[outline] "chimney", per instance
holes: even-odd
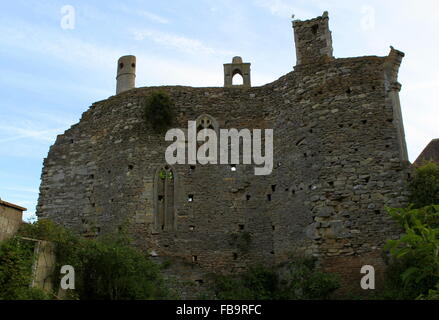
[[[131,55],[120,57],[118,61],[117,74],[117,78],[116,76],[117,81],[116,94],[135,88],[136,66],[136,57]]]

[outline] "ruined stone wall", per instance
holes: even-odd
[[[0,242],[8,239],[14,236],[17,232],[21,224],[23,223],[22,218],[22,211],[11,207],[2,205],[0,203]]]
[[[208,272],[236,272],[253,263],[273,264],[285,261],[292,253],[303,252],[319,257],[322,264],[332,271],[341,271],[348,278],[359,283],[361,266],[366,259],[369,264],[382,266],[381,249],[385,240],[398,236],[399,230],[384,211],[384,205],[400,206],[405,204],[407,194],[405,183],[407,176],[400,146],[401,125],[394,122],[395,104],[388,92],[397,79],[384,76],[389,64],[395,63],[390,57],[369,57],[338,59],[297,66],[294,71],[266,86],[250,88],[219,88],[161,87],[175,100],[177,112],[176,127],[187,128],[187,120],[194,120],[202,114],[208,114],[217,120],[220,128],[274,128],[274,170],[270,176],[254,176],[254,165],[237,165],[237,171],[231,171],[230,165],[174,165],[175,186],[176,230],[154,231],[154,177],[158,169],[165,164],[165,150],[170,143],[165,141],[164,134],[156,134],[143,120],[142,99],[157,88],[142,88],[131,90],[92,105],[79,122],[57,138],[44,162],[37,215],[41,218],[49,218],[84,235],[96,235],[127,227],[139,247],[158,258],[168,257],[178,261],[170,272],[184,279],[201,283]],[[188,202],[188,195],[193,196],[193,202]]]
[[[32,240],[35,241],[35,259],[33,267],[32,286],[39,288],[47,292],[52,292],[53,288],[53,279],[55,270],[56,262],[55,244],[51,242],[40,240]]]
[[[375,266],[378,279],[382,279],[384,265],[382,248],[386,240],[399,237],[400,232],[384,209],[385,205],[398,207],[406,204],[408,171],[404,153],[401,153],[400,140],[401,124],[395,120],[395,105],[390,97],[389,83],[384,74],[388,63],[392,63],[393,51],[388,57],[369,57],[340,59],[324,64],[298,66],[295,71],[274,83],[273,90],[283,98],[283,104],[273,107],[269,112],[275,120],[276,138],[280,140],[275,150],[280,167],[275,171],[278,192],[273,195],[274,206],[273,219],[278,231],[273,234],[277,262],[285,259],[291,247],[291,241],[298,243],[304,239],[313,239],[303,244],[304,251],[319,256],[322,263],[329,271],[342,273],[345,284],[359,288],[360,270],[366,263]]]

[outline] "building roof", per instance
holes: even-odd
[[[432,161],[435,162],[439,163],[439,139],[433,139],[424,149],[414,162],[413,165],[415,166],[419,166],[426,162]]]
[[[4,206],[16,209],[20,211],[27,211],[27,209],[23,207],[7,202],[0,199],[0,206]]]

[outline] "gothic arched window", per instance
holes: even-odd
[[[196,129],[197,135],[201,130],[205,129],[209,129],[214,130],[217,135],[217,139],[218,138],[219,132],[219,128],[218,123],[212,116],[205,114],[199,116],[196,120]],[[198,148],[205,143],[201,141],[197,141],[197,148]],[[210,152],[207,152],[206,156],[210,156],[209,155]],[[218,150],[217,148],[216,154],[218,154]]]
[[[215,131],[219,130],[218,129],[218,124],[216,120],[211,116],[206,114],[203,114],[196,119],[196,122],[197,134],[200,130],[205,129],[211,129]]]
[[[154,181],[154,228],[156,232],[174,230],[175,226],[175,177],[174,172],[170,166],[163,166],[157,172]]]

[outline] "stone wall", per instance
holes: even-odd
[[[0,199],[0,242],[14,236],[22,223],[22,211],[9,205],[5,205]]]
[[[47,292],[53,292],[53,280],[55,269],[56,263],[55,244],[51,242],[39,240],[35,240],[35,261],[33,267],[33,279],[32,286],[42,289]]]
[[[179,278],[201,284],[205,282],[205,274],[211,271],[225,273],[241,271],[251,264],[271,264],[283,262],[293,253],[304,252],[318,257],[324,268],[347,274],[345,261],[357,261],[357,257],[367,257],[367,264],[382,266],[381,252],[384,240],[397,237],[400,231],[384,210],[384,206],[403,206],[406,202],[406,185],[407,175],[404,151],[401,146],[403,130],[401,118],[395,119],[399,106],[396,77],[401,55],[393,48],[389,56],[317,60],[313,63],[300,64],[291,72],[274,82],[261,87],[245,88],[197,88],[177,86],[149,87],[134,89],[93,104],[77,124],[58,137],[44,162],[37,213],[40,218],[49,218],[79,233],[93,236],[127,227],[139,247],[154,257],[172,259],[175,263],[169,272]],[[220,128],[274,129],[274,170],[270,176],[254,176],[254,165],[237,165],[234,172],[229,165],[173,165],[175,189],[175,229],[158,231],[154,229],[155,200],[154,184],[158,169],[165,164],[165,150],[170,143],[150,128],[143,118],[142,101],[157,88],[166,91],[177,104],[176,127],[187,128],[187,120],[194,120],[206,113],[216,120]],[[360,274],[359,266],[350,268],[350,274]]]

